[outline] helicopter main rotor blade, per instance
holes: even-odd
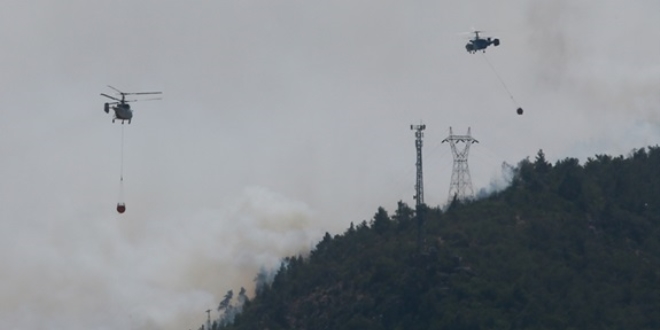
[[[114,90],[120,94],[123,94],[121,95],[126,94],[124,93],[118,89],[112,86],[108,85],[107,85],[108,87]]]
[[[147,101],[160,100],[162,100],[162,98],[152,98],[148,99],[139,99],[125,100],[124,102],[128,103],[129,102]]]
[[[467,31],[457,32],[460,34],[469,34],[482,33],[489,32],[489,31],[482,30],[477,30],[475,27],[471,27],[469,31]],[[493,32],[494,31],[490,31],[491,32]]]
[[[135,93],[122,93],[125,95],[140,95],[157,94],[162,94],[162,92],[137,92]]]
[[[142,101],[151,101],[158,100],[162,100],[162,98],[160,97],[156,98],[152,98],[139,100]]]
[[[120,101],[119,99],[112,96],[108,95],[104,93],[99,94],[103,96],[119,102]]]

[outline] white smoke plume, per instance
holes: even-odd
[[[282,257],[307,251],[321,235],[312,227],[313,212],[309,207],[261,187],[252,187],[244,190],[224,209],[180,210],[172,215],[172,209],[142,217],[130,215],[131,203],[125,216],[108,215],[104,218],[76,217],[64,210],[53,209],[53,219],[61,219],[45,228],[36,227],[29,232],[16,232],[2,240],[4,244],[1,257],[5,264],[16,265],[2,268],[0,328],[11,330],[16,323],[30,329],[117,329],[186,329],[204,319],[204,311],[215,307],[227,288],[245,286],[251,293],[254,288],[253,280],[261,267],[276,268]],[[105,315],[105,317],[85,318],[89,314]],[[30,257],[15,250],[31,251]]]
[[[605,125],[597,125],[610,120],[617,121],[622,126],[631,126],[630,132],[641,130],[647,132],[660,128],[660,61],[660,48],[654,40],[660,40],[660,21],[652,19],[653,13],[660,11],[660,3],[651,1],[636,1],[624,3],[614,0],[607,0],[596,3],[581,1],[530,1],[527,7],[527,40],[533,55],[527,62],[531,85],[541,90],[554,92],[548,94],[556,98],[554,104],[558,106],[573,109],[575,116],[566,114],[566,122],[579,120],[584,116],[592,123],[589,131],[600,130],[597,134],[612,130]],[[562,115],[566,112],[557,108],[555,112]],[[611,139],[627,140],[617,135]],[[626,153],[625,148],[619,148],[619,152]]]
[[[431,206],[446,203],[451,173],[451,154],[444,143],[449,125],[462,132],[469,126],[480,143],[470,150],[470,169],[475,189],[487,187],[503,161],[514,164],[541,149],[557,158],[622,153],[660,141],[658,100],[660,45],[659,0],[589,2],[564,0],[448,1],[341,0],[331,1],[168,1],[8,0],[0,13],[0,98],[3,104],[0,126],[0,322],[0,329],[188,329],[201,323],[229,289],[246,288],[251,295],[258,270],[276,268],[280,258],[309,250],[324,231],[338,233],[372,215],[378,206],[394,207],[399,199],[413,205],[415,148],[409,124],[425,123],[424,158],[425,202]],[[115,214],[119,165],[119,127],[102,111],[108,84],[129,92],[162,90],[163,101],[134,103],[135,117],[126,130],[125,171],[126,214]],[[475,25],[503,43],[485,53],[526,113],[516,116],[504,90],[479,54],[466,54],[463,39],[453,34]]]
[[[492,177],[490,182],[488,186],[480,188],[475,195],[475,199],[482,199],[487,197],[493,194],[504,190],[510,186],[514,177],[515,173],[515,168],[511,165],[504,162],[501,167],[501,173]]]

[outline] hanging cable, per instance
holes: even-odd
[[[496,71],[494,67],[488,59],[484,52],[482,55],[486,62],[500,82],[509,96],[517,110],[516,110],[519,115],[523,115],[523,109],[515,99],[503,80],[497,71]]]
[[[124,127],[122,124],[121,137],[120,156],[120,181],[123,182],[123,164],[124,158],[123,160],[124,154]]]
[[[120,174],[119,193],[117,207],[117,212],[121,214],[125,212],[126,207],[124,201],[123,202],[124,196],[123,174],[124,168],[124,127],[122,124],[121,134],[120,157]]]

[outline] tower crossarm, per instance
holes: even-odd
[[[475,139],[468,135],[451,135],[448,137],[441,141],[443,142],[447,142],[451,141],[460,142],[478,143],[479,141]]]

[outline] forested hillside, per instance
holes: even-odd
[[[517,166],[511,187],[481,200],[464,203],[455,202],[446,210],[423,207],[416,210],[402,203],[391,214],[380,208],[371,220],[352,225],[341,235],[326,235],[309,255],[287,257],[271,283],[259,287],[254,298],[243,303],[242,310],[231,323],[220,320],[212,328],[241,330],[282,329],[360,329],[660,329],[660,163],[660,147],[633,150],[628,157],[597,156],[582,164],[571,157],[551,165],[540,151],[534,160],[524,160]],[[236,302],[227,301],[223,310],[229,314]],[[419,236],[418,219],[422,224]]]

